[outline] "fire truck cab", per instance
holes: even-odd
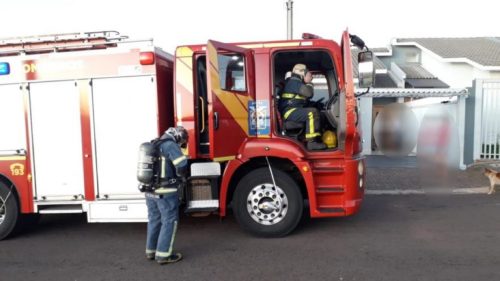
[[[301,218],[305,199],[309,206],[309,216],[314,217],[348,216],[358,211],[364,192],[364,162],[361,153],[361,141],[357,115],[358,111],[354,94],[350,35],[345,31],[341,47],[333,41],[323,39],[311,34],[305,34],[302,40],[224,44],[210,39],[206,45],[181,46],[177,48],[175,59],[175,123],[188,129],[190,137],[187,153],[190,158],[206,162],[207,167],[218,161],[223,170],[221,181],[213,191],[212,197],[218,201],[203,201],[207,198],[199,198],[200,206],[217,208],[219,215],[225,216],[228,205],[243,228],[257,235],[270,236],[282,236],[293,230]],[[288,124],[277,110],[280,86],[284,82],[286,73],[297,63],[305,64],[320,83],[315,89],[315,95],[312,100],[321,110],[322,122],[322,132],[334,132],[339,144],[320,151],[308,151],[301,140],[304,124]],[[373,69],[370,52],[362,52],[360,56],[361,69],[359,77],[364,79],[364,87],[369,87],[373,74]],[[194,190],[200,187],[190,185]]]
[[[135,175],[138,145],[161,135],[169,126],[182,125],[189,131],[189,141],[184,153],[189,157],[190,173],[183,191],[184,211],[190,214],[217,214],[223,218],[230,208],[243,229],[260,236],[282,236],[291,232],[298,224],[307,205],[310,217],[331,217],[351,215],[358,211],[364,194],[364,159],[362,155],[350,49],[352,42],[360,42],[345,31],[341,44],[309,34],[298,40],[225,44],[210,40],[204,45],[179,46],[172,56],[153,46],[151,40],[133,41],[114,32],[98,32],[0,40],[0,130],[3,136],[0,142],[0,239],[5,238],[31,214],[86,213],[89,222],[139,222],[147,219],[144,195],[138,191]],[[321,110],[322,121],[321,132],[329,132],[339,143],[324,150],[308,151],[302,142],[303,124],[289,124],[278,112],[279,87],[284,81],[285,75],[297,63],[306,64],[318,82],[312,103]],[[370,52],[360,52],[359,80],[363,86],[370,86],[373,75]]]

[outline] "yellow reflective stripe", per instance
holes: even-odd
[[[284,119],[287,119],[291,113],[297,109],[298,108],[293,108],[289,110],[284,114],[283,118],[284,116]]]
[[[178,47],[176,51],[176,56],[181,57],[186,57],[192,58],[192,56],[194,52],[190,47],[186,46],[180,46],[182,47]]]
[[[166,166],[165,165],[166,163],[164,162],[166,162],[164,157],[162,155],[161,160],[161,171],[160,176],[161,178],[165,178],[166,175],[165,174]]]
[[[173,245],[175,240],[177,229],[177,221],[174,221],[174,227],[171,240],[169,249],[169,253],[171,254],[173,249]]]
[[[284,47],[299,46],[300,44],[300,42],[278,42],[274,43],[262,43],[250,44],[238,45],[239,47],[248,48],[253,48],[251,49],[260,48],[265,48]]]
[[[313,138],[321,135],[318,133],[313,133],[311,134],[306,134],[305,137],[307,139]]]
[[[181,162],[182,161],[186,159],[186,156],[183,155],[183,156],[177,158],[172,161],[172,162],[175,166]]]
[[[168,257],[172,254],[173,246],[173,242],[174,244],[177,228],[177,221],[174,222],[174,227],[170,243],[169,247],[168,252],[163,252],[157,251],[156,254],[157,257]]]
[[[306,99],[306,98],[298,94],[287,93],[283,93],[281,96],[282,98],[293,99],[302,99],[300,100]]]
[[[156,252],[156,250],[154,250],[146,249],[146,254],[151,254]]]
[[[227,156],[223,157],[219,157],[212,159],[216,162],[222,162],[229,161],[235,159],[235,156]]]
[[[161,194],[172,193],[177,192],[177,188],[158,188],[157,190],[156,188],[154,192],[157,194]]]
[[[313,134],[315,133],[314,122],[314,116],[312,112],[310,112],[308,113],[309,123],[309,134]]]
[[[26,160],[26,156],[0,156],[0,161],[19,161]]]
[[[156,256],[159,257],[168,257],[172,254],[169,252],[158,252],[160,251],[156,252]]]

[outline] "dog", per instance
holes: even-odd
[[[490,183],[490,188],[488,194],[489,195],[495,193],[495,184],[500,184],[500,172],[487,168],[486,167],[483,174],[489,179]]]

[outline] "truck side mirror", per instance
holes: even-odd
[[[358,73],[359,87],[362,88],[368,88],[373,86],[374,82],[374,76],[375,78],[374,72],[373,57],[373,53],[370,51],[363,51],[358,54]]]

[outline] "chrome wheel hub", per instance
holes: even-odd
[[[254,187],[247,196],[247,210],[252,219],[262,225],[273,225],[284,219],[288,209],[288,200],[286,195],[283,190],[279,187],[269,183],[265,183]]]

